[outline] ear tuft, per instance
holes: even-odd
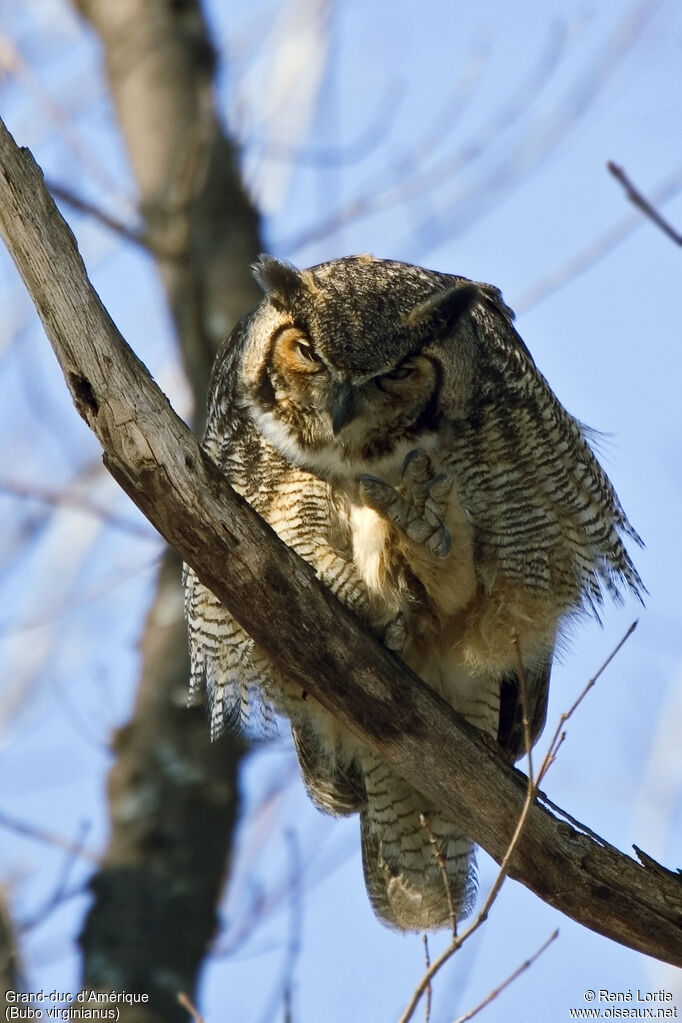
[[[469,313],[474,304],[482,298],[478,286],[472,283],[455,285],[432,295],[412,308],[405,318],[405,325],[411,330],[422,331],[426,329],[429,333],[443,335],[450,333],[456,329],[459,320]]]
[[[269,255],[263,253],[252,267],[255,278],[266,293],[274,294],[288,304],[298,295],[302,286],[300,271],[292,265]]]
[[[515,320],[515,313],[504,301],[501,291],[495,286],[487,284],[480,285],[483,296],[500,312],[511,322]]]

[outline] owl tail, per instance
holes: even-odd
[[[413,788],[390,770],[383,762],[367,751],[362,757],[367,797],[366,807],[361,812],[362,853],[366,887],[375,912],[388,925],[402,930],[415,931],[431,930],[451,925],[453,915],[458,920],[471,910],[476,895],[476,885],[473,843]]]

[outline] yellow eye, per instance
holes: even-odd
[[[315,351],[307,336],[298,328],[292,325],[286,325],[275,338],[275,363],[282,372],[314,374],[320,372],[324,367],[324,363]]]
[[[295,346],[298,353],[301,357],[313,364],[321,367],[322,363],[320,358],[310,345],[300,338],[295,341]]]

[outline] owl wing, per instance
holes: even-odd
[[[474,525],[478,575],[489,593],[498,577],[552,597],[559,615],[585,607],[596,611],[606,593],[617,599],[625,586],[638,595],[644,589],[623,542],[625,536],[641,543],[626,517],[611,484],[587,442],[587,430],[564,409],[545,380],[502,307],[484,298],[474,309],[464,329],[462,345],[469,361],[469,395],[466,407],[457,404],[456,384],[452,384],[453,399],[445,398],[444,413],[449,420],[450,438],[443,466],[453,475],[458,494]]]
[[[332,592],[362,619],[367,621],[369,601],[368,590],[353,560],[347,525],[340,519],[329,483],[291,464],[259,434],[234,392],[233,352],[229,347],[216,364],[207,428],[203,446],[229,482],[276,531],[281,539],[309,563]],[[189,630],[192,665],[192,694],[206,690],[212,714],[212,735],[218,735],[225,725],[235,725],[256,734],[275,730],[275,711],[298,723],[318,712],[318,705],[284,677],[223,606],[188,567],[185,576],[185,607]],[[342,767],[332,767],[318,751],[307,730],[294,737],[302,763],[302,769],[313,800],[334,813],[349,813],[351,805],[357,803],[356,779]]]

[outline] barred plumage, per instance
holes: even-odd
[[[512,315],[494,287],[408,265],[358,255],[301,271],[265,256],[256,269],[267,296],[236,328],[215,362],[204,447],[236,489],[315,570],[332,591],[472,724],[496,738],[512,761],[523,753],[515,636],[523,655],[534,742],[543,726],[554,645],[565,619],[627,589],[640,593],[641,584],[622,539],[638,540],[587,441],[585,429],[562,408],[512,325]],[[368,891],[377,914],[393,927],[422,930],[441,926],[470,910],[475,891],[472,843],[461,831],[284,677],[188,569],[186,573],[186,606],[191,645],[193,693],[205,685],[211,702],[213,732],[236,719],[247,727],[269,727],[269,707],[289,717],[306,789],[320,809],[336,814],[360,813],[364,869]],[[445,892],[443,862],[451,892]]]

